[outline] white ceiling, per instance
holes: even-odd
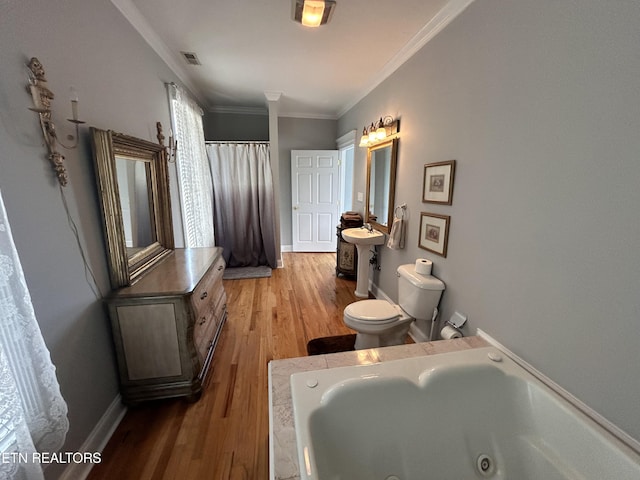
[[[292,0],[111,0],[115,4],[206,108],[211,110],[256,111],[266,109],[265,92],[280,92],[279,115],[335,119],[355,104],[429,40],[474,0],[338,0],[332,19],[327,25],[314,29],[304,27],[291,19]],[[181,55],[181,51],[194,52],[203,65],[189,66]]]

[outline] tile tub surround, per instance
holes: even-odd
[[[331,354],[270,361],[269,366],[270,428],[270,480],[300,480],[300,476],[297,453],[290,385],[290,376],[294,373],[338,367],[370,364],[391,361],[405,358],[443,353],[489,346],[487,342],[480,337],[473,336],[456,339],[412,344]]]

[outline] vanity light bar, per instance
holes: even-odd
[[[359,145],[361,147],[370,147],[390,138],[396,136],[399,130],[399,120],[395,120],[390,116],[386,116],[380,118],[377,122],[373,123],[368,127],[364,126],[362,136]]]

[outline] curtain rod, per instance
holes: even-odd
[[[205,141],[205,144],[268,144],[271,142],[267,141]]]

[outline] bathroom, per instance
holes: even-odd
[[[433,274],[447,284],[440,308],[443,319],[458,311],[468,316],[465,336],[480,327],[635,438],[640,439],[640,419],[637,414],[640,319],[640,224],[638,220],[640,163],[635,160],[640,149],[637,80],[640,68],[636,45],[639,12],[636,2],[618,2],[615,9],[595,0],[584,2],[476,1],[391,76],[337,120],[280,118],[280,126],[298,134],[303,123],[319,135],[301,146],[281,137],[280,148],[332,148],[336,138],[387,114],[401,119],[395,201],[407,204],[407,241],[404,250],[379,249],[379,270],[373,274],[374,289],[397,299],[395,269],[422,256],[433,260]],[[38,55],[45,62],[52,86],[62,99],[74,82],[80,97],[80,115],[91,123],[151,139],[156,119],[168,124],[163,81],[180,81],[110,3],[59,2],[45,13],[35,1],[9,7],[0,34],[2,74],[0,143],[2,147],[0,185],[12,226],[43,333],[56,363],[72,421],[67,450],[77,449],[98,423],[119,390],[105,313],[86,284],[83,268],[55,183],[47,183],[49,167],[43,157],[41,133],[26,105],[23,55]],[[72,211],[77,214],[88,253],[105,289],[108,284],[89,142],[65,154],[71,183],[67,190]],[[457,160],[452,205],[433,207],[420,201],[424,164]],[[417,247],[421,211],[451,216],[447,258],[430,254]],[[366,150],[356,147],[354,192],[365,192]],[[287,191],[288,152],[280,154],[282,190]],[[123,79],[122,71],[136,72],[135,83],[153,85],[142,90]],[[29,35],[14,25],[33,25]],[[289,233],[283,227],[282,245],[287,246]],[[365,211],[356,199],[354,209]]]

